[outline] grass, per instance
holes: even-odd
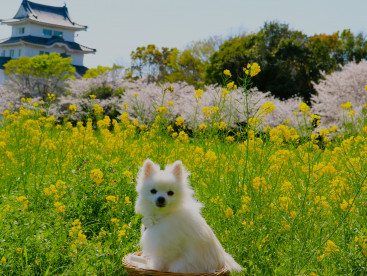
[[[121,262],[124,255],[139,249],[141,218],[134,213],[136,175],[145,158],[149,158],[162,166],[180,159],[191,173],[190,180],[199,201],[204,203],[203,215],[227,251],[245,268],[243,275],[366,275],[367,209],[366,197],[367,183],[367,138],[362,126],[354,136],[336,136],[332,141],[327,138],[330,129],[313,135],[309,124],[320,118],[308,114],[307,106],[301,104],[299,130],[283,125],[260,132],[261,118],[239,133],[231,132],[229,137],[227,127],[214,121],[187,134],[187,127],[181,118],[173,124],[164,119],[165,114],[158,114],[155,123],[149,127],[130,120],[123,114],[119,122],[96,114],[97,121],[57,124],[54,117],[44,116],[40,107],[34,110],[22,109],[17,113],[5,112],[0,131],[0,275],[125,275]],[[215,114],[219,119],[220,108]],[[266,109],[260,109],[262,115]]]

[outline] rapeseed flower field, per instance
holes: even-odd
[[[191,132],[182,116],[171,122],[165,119],[172,103],[156,107],[156,117],[152,126],[141,124],[124,113],[116,120],[102,115],[103,110],[90,99],[95,114],[84,122],[57,121],[55,117],[47,115],[47,109],[55,99],[49,94],[49,102],[17,111],[5,111],[0,126],[0,274],[5,275],[125,275],[121,262],[125,254],[139,250],[138,243],[140,236],[140,217],[134,213],[136,175],[145,158],[149,158],[162,166],[180,159],[191,173],[190,180],[199,201],[204,203],[203,215],[225,248],[245,269],[242,275],[310,275],[365,274],[367,258],[367,127],[363,125],[354,135],[338,133],[336,127],[313,132],[321,116],[310,114],[308,105],[302,103],[295,111],[299,116],[298,128],[292,127],[287,122],[274,128],[262,125],[263,118],[277,107],[270,102],[258,108],[257,116],[249,117],[246,126],[236,132],[221,120],[221,106],[202,109],[206,121]],[[244,90],[253,76],[260,72],[258,65],[248,65],[245,69]],[[220,96],[229,98],[232,86],[228,69],[223,73],[228,86]],[[194,97],[199,101],[203,91],[198,89]],[[70,114],[76,111],[76,106],[69,106]]]

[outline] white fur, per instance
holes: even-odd
[[[241,271],[242,267],[225,251],[209,226],[201,215],[201,210],[202,205],[193,198],[194,193],[188,182],[188,174],[180,160],[171,165],[167,165],[165,170],[160,170],[159,165],[154,164],[151,160],[147,159],[138,173],[137,188],[138,196],[135,207],[135,212],[143,215],[142,236],[140,242],[144,255],[149,259],[149,266],[154,270],[181,273],[212,273],[226,266],[230,271]],[[173,196],[167,193],[173,191]],[[160,207],[157,205],[165,205]]]

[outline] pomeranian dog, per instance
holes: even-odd
[[[163,171],[158,165],[147,159],[138,173],[136,189],[138,196],[135,207],[135,212],[143,215],[142,236],[140,242],[144,256],[148,261],[148,268],[160,271],[180,273],[213,273],[225,267],[231,271],[239,271],[243,269],[223,248],[211,229],[201,215],[202,205],[193,198],[194,193],[188,182],[188,173],[180,160],[171,165],[167,165]]]

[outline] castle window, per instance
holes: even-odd
[[[53,35],[54,33],[54,36],[62,37],[63,36],[63,32],[58,31],[54,31]]]
[[[2,50],[1,55],[2,56],[4,57],[5,55],[5,50]]]
[[[14,57],[14,49],[11,49],[10,52],[10,57]]]
[[[20,58],[21,54],[21,49],[19,49],[18,51],[18,55]]]
[[[52,30],[47,29],[43,29],[43,35],[48,36],[52,36]]]
[[[18,28],[18,34],[24,34],[25,32],[25,28],[24,27],[22,28]]]

